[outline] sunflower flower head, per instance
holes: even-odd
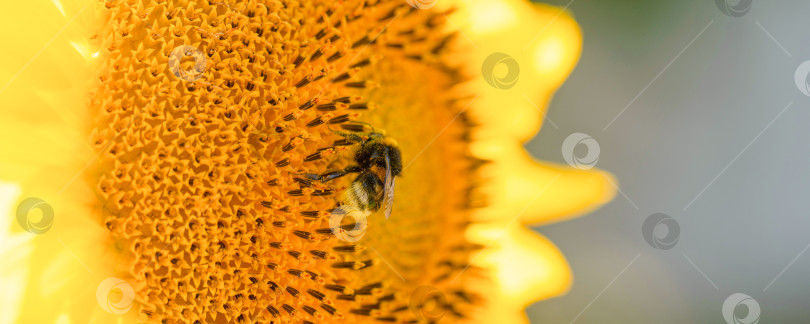
[[[180,323],[331,322],[489,322],[506,308],[518,322],[525,303],[562,292],[570,279],[564,260],[550,243],[531,234],[521,224],[582,212],[612,195],[604,174],[537,164],[527,159],[518,144],[539,128],[539,119],[504,94],[504,88],[514,86],[512,61],[524,67],[533,60],[502,53],[493,59],[498,29],[472,24],[487,4],[384,0],[308,1],[168,1],[112,0],[17,4],[40,20],[66,23],[43,55],[46,67],[32,65],[30,75],[52,74],[51,82],[13,74],[0,96],[10,109],[3,121],[3,165],[0,178],[10,183],[4,196],[15,221],[3,231],[4,257],[24,266],[0,272],[2,282],[10,287],[9,319],[25,323],[144,322]],[[518,89],[544,88],[546,98],[563,79],[578,56],[578,32],[568,17],[558,24],[547,14],[564,60],[545,59],[547,76],[522,72]],[[526,213],[516,224],[499,216],[510,212],[553,178],[559,202],[548,204],[543,213]],[[530,254],[543,272],[535,277],[503,270]],[[357,152],[373,139],[386,147],[369,160],[359,160]],[[506,61],[507,77],[485,73]],[[358,207],[351,202],[373,200],[385,190],[384,200]],[[47,41],[48,33],[31,32],[29,39]],[[390,178],[396,180],[393,193],[380,186]],[[502,2],[512,11],[529,4]],[[7,19],[10,26],[30,17]],[[396,165],[400,174],[387,174]],[[9,65],[20,60],[11,54]]]

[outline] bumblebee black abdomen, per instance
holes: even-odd
[[[350,190],[347,193],[347,198],[350,202],[358,207],[375,211],[378,210],[383,199],[383,182],[379,177],[372,172],[368,171],[364,171],[359,174],[356,179],[352,182]]]

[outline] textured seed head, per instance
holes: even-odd
[[[412,303],[414,288],[425,285],[441,288],[446,298],[440,307],[448,312],[439,320],[451,322],[465,316],[475,296],[463,289],[464,277],[476,274],[475,269],[464,271],[473,248],[464,238],[469,208],[479,204],[472,193],[476,162],[469,158],[467,143],[471,126],[463,112],[466,93],[457,86],[462,80],[449,52],[454,38],[443,30],[444,12],[417,9],[395,0],[299,1],[106,1],[106,24],[97,39],[109,53],[91,102],[96,117],[91,143],[102,155],[93,182],[105,211],[104,223],[129,262],[118,267],[137,284],[137,308],[142,321],[203,323],[291,321],[299,322],[420,321],[420,308],[437,306],[435,301]],[[396,203],[391,220],[374,213],[368,217],[368,229],[361,241],[348,243],[338,239],[328,221],[354,175],[324,183],[299,176],[305,173],[319,174],[355,163],[352,154],[357,145],[331,131],[354,121],[364,121],[400,144],[406,169],[397,184]],[[354,228],[354,220],[345,217],[338,231]]]

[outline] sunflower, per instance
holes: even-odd
[[[581,35],[572,17],[559,9],[516,0],[422,1],[418,0],[268,1],[161,0],[53,1],[9,2],[0,20],[7,49],[0,64],[2,116],[0,120],[2,205],[9,216],[0,229],[4,262],[0,275],[4,291],[0,321],[25,323],[146,322],[178,323],[273,322],[526,322],[523,307],[534,301],[564,293],[572,280],[565,260],[553,244],[527,229],[525,224],[544,223],[587,212],[614,196],[611,175],[533,161],[520,145],[539,129],[544,110],[533,103],[545,103],[577,62]],[[356,159],[356,152],[368,144],[376,159]],[[381,185],[395,179],[394,193]],[[393,205],[390,218],[382,211]]]

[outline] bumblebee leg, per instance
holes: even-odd
[[[363,139],[359,136],[355,134],[332,129],[327,123],[327,128],[332,132],[345,138],[346,138],[351,141],[362,143]]]
[[[307,178],[311,180],[315,180],[325,182],[344,176],[350,173],[360,172],[361,170],[359,166],[350,166],[342,170],[332,171],[321,174],[311,174],[307,173],[303,175],[307,177]]]
[[[363,139],[359,136],[355,134],[351,133],[334,130],[332,130],[332,132],[343,137],[348,139],[348,140],[360,143],[364,142],[363,141]]]

